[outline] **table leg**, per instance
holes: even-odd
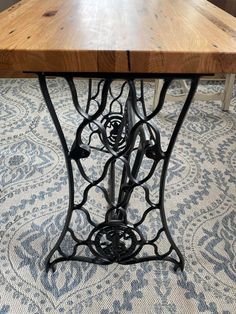
[[[98,82],[95,93],[92,88],[92,79],[89,80],[87,107],[83,109],[79,102],[75,84],[73,78],[75,74],[61,74],[67,81],[72,97],[73,103],[77,112],[83,119],[78,127],[73,145],[69,150],[64,134],[49,93],[45,73],[37,73],[42,93],[60,139],[64,154],[68,174],[69,190],[69,204],[64,227],[58,240],[46,259],[46,269],[53,268],[56,263],[69,260],[83,261],[99,264],[109,264],[113,263],[130,264],[152,260],[166,260],[174,263],[175,270],[184,268],[184,259],[173,239],[168,228],[164,205],[164,196],[166,176],[170,157],[178,134],[195,93],[198,84],[199,76],[193,75],[189,77],[191,83],[188,95],[178,118],[166,150],[162,150],[160,134],[157,125],[153,120],[163,107],[167,91],[171,83],[176,77],[171,75],[161,77],[164,81],[158,102],[151,113],[146,112],[144,97],[143,81],[141,79],[140,96],[137,96],[137,88],[133,78],[125,78],[118,94],[114,96],[110,86],[116,77],[106,77]],[[108,205],[103,222],[98,224],[94,221],[86,207],[89,191],[96,186],[101,190]],[[94,180],[87,175],[81,160],[89,157],[92,149],[99,149],[110,156],[105,163],[101,176]],[[127,220],[127,211],[132,193],[135,187],[142,187],[145,193],[147,208],[142,215],[140,220],[134,223]],[[150,211],[156,211],[160,214],[161,227],[152,239],[147,239],[141,231],[141,227]],[[84,240],[70,227],[73,212],[77,210],[84,213],[92,229]],[[151,202],[149,190],[146,183],[153,175],[160,160],[163,163],[160,178],[159,199],[157,203]],[[74,198],[74,182],[72,160],[76,161],[77,167],[87,184],[82,194],[83,198],[79,204],[75,204]],[[68,232],[75,243],[73,251],[70,255],[64,252],[61,246],[63,240]],[[138,175],[144,158],[151,159],[152,163],[146,177],[140,179]],[[116,163],[118,159],[123,165],[123,169],[118,193],[116,193],[115,179],[116,175]],[[164,253],[159,252],[157,242],[163,232],[170,248]],[[85,246],[92,252],[92,257],[78,255],[77,250],[79,246]],[[90,128],[91,133],[86,144],[82,137],[82,133],[86,126]],[[93,147],[90,140],[94,134],[98,135],[101,147]],[[149,255],[140,255],[145,246],[150,246],[155,254]],[[108,190],[101,185],[110,171],[110,181]],[[128,89],[128,96],[126,101],[122,103],[121,99],[125,89]],[[96,100],[97,108],[91,115],[90,106]],[[114,103],[118,104],[119,110],[113,108]],[[53,259],[55,252],[58,256]],[[176,258],[172,256],[175,251]],[[131,163],[131,155],[134,160]]]

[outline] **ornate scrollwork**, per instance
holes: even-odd
[[[143,242],[143,239],[141,234],[138,230],[124,224],[116,223],[108,223],[106,224],[102,224],[93,230],[89,237],[92,249],[94,255],[99,255],[102,259],[107,259],[111,262],[121,262],[129,259],[132,255],[136,255],[139,250]]]
[[[158,103],[153,112],[147,114],[142,79],[140,86],[140,97],[136,95],[136,86],[133,79],[125,79],[120,88],[120,92],[115,96],[112,90],[112,79],[106,78],[95,82],[97,87],[93,88],[93,81],[89,79],[88,96],[86,110],[81,108],[72,74],[61,74],[66,78],[72,95],[72,99],[76,110],[83,119],[77,130],[75,140],[70,151],[67,145],[66,140],[49,94],[44,74],[38,74],[42,92],[62,144],[69,178],[69,206],[65,225],[56,244],[48,256],[46,262],[48,268],[61,261],[74,260],[96,263],[109,264],[114,262],[127,264],[150,260],[165,260],[173,262],[176,268],[183,269],[184,265],[183,257],[173,240],[167,226],[164,207],[164,200],[165,180],[170,156],[180,129],[198,84],[198,76],[189,77],[191,81],[190,91],[178,119],[166,151],[162,151],[160,134],[157,125],[152,120],[163,107],[166,94],[171,82],[174,77],[169,76],[164,78],[164,82]],[[89,190],[97,185],[109,205],[103,223],[98,225],[92,219],[86,207]],[[145,199],[149,206],[143,214],[141,220],[133,225],[127,221],[127,210],[131,196],[135,187],[142,187],[145,192]],[[81,159],[89,157],[92,149],[100,150],[111,155],[105,163],[101,176],[95,180],[91,179],[82,164]],[[81,240],[70,227],[71,218],[74,210],[81,210],[85,215],[92,229],[85,240]],[[147,216],[151,211],[158,211],[162,225],[152,240],[145,239],[141,231],[141,227]],[[155,204],[150,200],[149,193],[146,183],[154,173],[160,160],[163,160],[160,182],[159,201]],[[76,205],[74,201],[74,188],[72,164],[71,159],[76,161],[80,173],[88,184],[84,189],[82,201]],[[76,244],[72,256],[61,254],[60,246],[68,230]],[[156,242],[163,232],[170,245],[169,250],[163,254],[159,254]],[[152,160],[149,171],[141,180],[138,175],[145,156]],[[118,193],[115,193],[116,185],[116,164],[118,160],[123,164],[123,168]],[[94,257],[80,256],[76,254],[77,246],[86,245]],[[146,245],[154,247],[154,255],[139,257],[139,254]],[[95,132],[100,140],[100,148],[91,146],[91,139]],[[87,143],[83,143],[82,132],[87,126],[90,130]],[[101,185],[110,171],[108,189]],[[56,251],[62,256],[51,261],[52,256]],[[179,261],[170,256],[173,250],[177,254]],[[124,100],[124,92],[128,87],[128,94]],[[92,105],[94,110],[89,111]]]
[[[124,117],[122,114],[118,113],[109,113],[102,118],[101,123],[103,124],[106,131],[107,136],[109,144],[113,149],[122,148],[124,148],[126,141],[126,135],[125,130],[123,124]]]

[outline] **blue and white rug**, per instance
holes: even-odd
[[[173,237],[184,256],[186,263],[184,272],[174,273],[172,264],[167,262],[149,262],[128,266],[117,265],[103,266],[77,262],[58,263],[55,273],[44,271],[44,259],[56,241],[62,228],[67,207],[68,189],[63,154],[51,120],[41,96],[37,80],[31,79],[1,79],[0,84],[0,118],[1,128],[0,153],[0,313],[41,313],[102,314],[135,313],[139,314],[168,313],[236,313],[236,92],[232,101],[229,114],[222,111],[220,102],[195,102],[192,106],[179,136],[173,155],[167,180],[166,197],[166,204],[168,223]],[[73,110],[69,93],[63,80],[58,79],[49,81],[50,88],[56,108],[68,138],[72,141],[78,120]],[[173,127],[181,104],[167,103],[158,120],[164,140]],[[94,190],[94,196],[89,200],[91,214],[100,222],[104,213],[104,205]],[[143,197],[138,190],[133,199],[134,211],[142,207]],[[206,93],[223,89],[222,85],[202,85],[199,89]],[[86,224],[83,217],[78,216],[76,222],[81,233],[86,232]],[[80,96],[85,97],[86,82],[79,80]],[[152,93],[152,84],[146,83],[147,95]],[[155,198],[155,178],[150,183]],[[100,164],[95,162],[91,166],[94,172]],[[76,178],[80,186],[79,174]]]

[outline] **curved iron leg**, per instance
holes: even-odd
[[[173,240],[168,228],[166,218],[164,206],[164,195],[166,179],[167,172],[170,158],[177,138],[178,134],[183,123],[192,101],[198,85],[198,79],[196,79],[191,81],[191,86],[187,97],[184,105],[182,109],[176,125],[175,127],[168,146],[166,154],[166,158],[165,158],[161,175],[160,186],[160,192],[159,196],[160,206],[160,213],[165,232],[168,239],[179,258],[179,263],[175,265],[175,269],[176,271],[179,267],[182,271],[184,268],[184,259],[182,254],[178,248]]]
[[[173,260],[175,264],[174,270],[176,271],[179,267],[182,271],[184,268],[184,259],[182,254],[176,245],[172,237],[168,228],[165,212],[164,201],[164,197],[166,178],[169,163],[172,152],[178,135],[187,113],[196,91],[198,84],[199,78],[198,77],[191,79],[191,84],[190,89],[183,107],[181,111],[170,140],[167,150],[164,154],[163,161],[164,159],[161,175],[160,181],[159,196],[159,207],[161,219],[164,231],[169,242],[171,246],[171,250],[173,249],[176,253],[180,262]],[[166,80],[162,88],[161,92],[161,96],[156,109],[154,109],[157,113],[162,109],[166,92],[171,82],[170,80]],[[131,98],[134,100],[131,102],[133,109],[138,115],[136,105],[136,91],[133,82],[130,83],[131,89]],[[152,115],[149,116],[145,114],[144,116],[140,115],[140,119],[144,121],[148,124],[151,119]],[[155,143],[161,151],[160,143],[160,138],[159,137]],[[141,101],[144,108],[143,89],[142,90],[140,102]],[[138,167],[141,165],[139,163]]]
[[[53,248],[47,257],[45,261],[46,267],[47,272],[51,265],[50,261],[53,255],[58,249],[61,243],[64,238],[71,220],[73,210],[74,202],[74,180],[73,175],[72,164],[70,159],[68,155],[69,153],[68,147],[59,121],[57,116],[52,102],[49,93],[46,81],[45,76],[41,74],[38,75],[41,91],[44,97],[45,102],[50,113],[52,119],[57,131],[63,150],[68,175],[69,197],[69,201],[66,219],[63,230],[62,230],[61,234]]]

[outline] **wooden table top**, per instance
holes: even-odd
[[[236,19],[205,0],[22,0],[14,6],[0,13],[0,70],[72,72],[109,72],[156,73],[236,73]]]

